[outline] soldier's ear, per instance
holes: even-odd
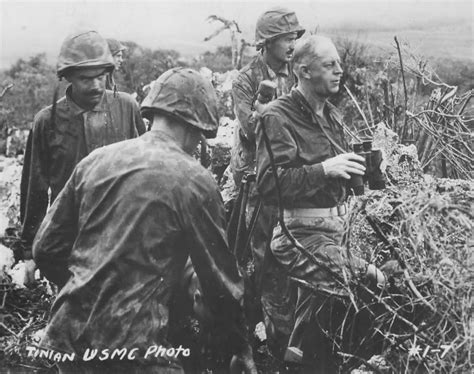
[[[304,78],[307,79],[311,78],[311,77],[308,65],[303,63],[299,63],[301,64],[296,65],[294,69],[295,75],[300,78]]]
[[[262,54],[263,52],[268,50],[271,43],[271,40],[265,40],[264,44],[262,46]]]

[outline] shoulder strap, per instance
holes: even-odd
[[[313,121],[315,123],[320,127],[324,135],[329,141],[334,148],[340,153],[345,153],[347,152],[341,145],[337,143],[334,139],[327,131],[317,120],[316,116],[312,108],[309,106],[304,98],[301,93],[296,90],[295,91],[296,95],[294,97],[298,100],[301,107],[307,109],[310,114]],[[333,119],[328,119],[331,120]]]
[[[323,133],[334,147],[335,147],[335,149],[341,153],[346,153],[347,151],[342,148],[334,139],[326,130],[323,125],[319,125]],[[315,117],[313,113],[313,120],[315,120]],[[317,122],[316,120],[315,122]]]

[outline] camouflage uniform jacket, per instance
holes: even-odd
[[[255,133],[256,121],[253,115],[252,107],[255,100],[259,84],[263,80],[270,80],[277,83],[277,97],[289,92],[294,83],[294,79],[289,66],[285,65],[281,71],[275,73],[271,69],[264,61],[262,55],[258,54],[249,64],[242,68],[237,77],[233,83],[232,92],[236,117],[238,121],[238,126],[235,132],[234,144],[231,156],[231,166],[234,176],[235,183],[238,186],[244,173],[248,171],[254,171],[255,167]]]
[[[114,96],[113,91],[106,91],[101,101],[91,111],[86,111],[73,102],[69,96],[70,86],[66,91],[66,95],[57,102],[54,126],[51,122],[51,106],[42,110],[36,115],[33,126],[28,139],[21,183],[21,219],[23,227],[22,238],[30,245],[50,203],[52,203],[67,181],[77,163],[93,150],[101,146],[136,137],[145,131],[145,126],[141,117],[137,104],[129,94],[119,92]],[[49,200],[48,195],[49,188],[52,194]]]
[[[214,323],[228,333],[229,345],[235,344],[236,350],[241,349],[246,340],[242,307],[243,282],[232,253],[228,248],[225,230],[225,211],[218,187],[212,175],[193,158],[187,154],[165,133],[152,130],[139,138],[118,143],[96,150],[78,164],[68,182],[48,212],[37,234],[33,247],[34,259],[47,278],[63,287],[53,305],[50,320],[41,344],[44,348],[81,354],[87,346],[99,349],[138,348],[137,356],[142,358],[147,347],[154,345],[167,345],[167,332],[169,324],[169,305],[182,276],[186,260],[190,256],[202,287],[204,297],[215,316]],[[168,365],[167,360],[152,355],[151,359]]]

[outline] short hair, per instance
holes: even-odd
[[[327,37],[318,35],[312,35],[305,38],[298,40],[295,46],[293,58],[293,69],[294,73],[298,76],[297,72],[300,65],[308,63],[308,59],[316,59],[322,57],[318,54],[318,50],[321,45],[329,43],[333,44],[331,39]]]

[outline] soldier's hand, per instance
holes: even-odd
[[[257,100],[256,100],[254,104],[254,117],[256,118],[260,117],[265,109],[268,105],[268,103],[266,103],[264,104]]]
[[[366,162],[365,161],[364,157],[353,153],[345,153],[326,160],[322,164],[324,169],[325,175],[329,177],[334,178],[340,177],[346,179],[350,179],[350,174],[364,175],[365,171],[365,167],[362,163]]]
[[[35,277],[36,265],[34,261],[35,260],[30,259],[29,260],[25,260],[25,273],[24,284],[26,285],[30,285],[34,283],[35,281]]]
[[[386,286],[387,278],[383,272],[374,265],[373,264],[369,264],[367,268],[366,277],[373,284],[379,289],[381,289]]]
[[[252,350],[249,345],[244,351],[239,354],[233,355],[230,365],[230,374],[258,374],[257,369],[253,359]]]

